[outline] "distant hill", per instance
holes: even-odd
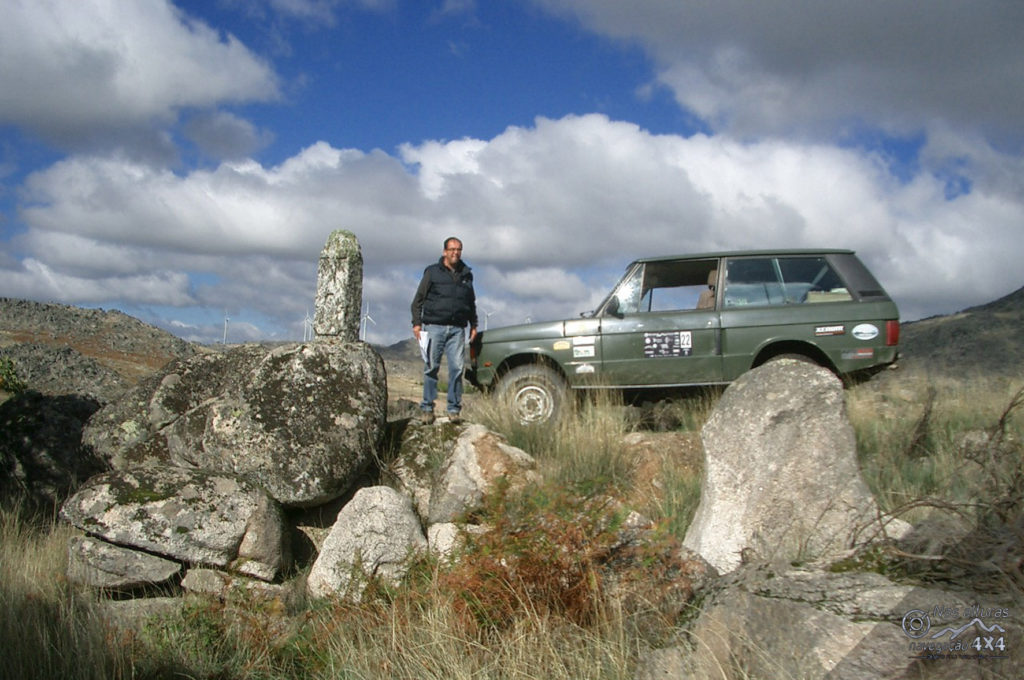
[[[21,379],[39,392],[55,395],[74,393],[92,396],[102,402],[110,401],[142,378],[153,374],[172,359],[190,356],[201,350],[198,346],[120,312],[6,298],[0,298],[0,354],[13,359]]]
[[[379,346],[374,346],[385,361],[397,361],[421,363],[419,347],[415,339],[411,337],[406,339],[385,347]]]
[[[900,364],[909,369],[920,370],[957,377],[969,377],[979,374],[993,374],[1014,377],[1024,376],[1024,286],[1008,295],[986,304],[969,308],[954,314],[934,317],[902,324],[900,346],[901,359]]]

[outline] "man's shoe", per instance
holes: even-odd
[[[420,421],[425,424],[434,424],[435,418],[433,411],[429,411],[423,410],[420,415]]]
[[[459,424],[463,421],[460,413],[454,412],[449,412],[448,417],[449,415],[449,422],[452,424]]]

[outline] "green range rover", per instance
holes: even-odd
[[[472,346],[468,378],[473,384],[506,400],[522,423],[541,423],[557,415],[572,389],[613,388],[626,390],[726,384],[752,368],[782,356],[812,361],[843,375],[874,371],[896,361],[899,330],[898,307],[852,250],[788,250],[784,251],[733,251],[638,259],[630,264],[621,280],[595,311],[574,319],[497,328],[480,333]]]

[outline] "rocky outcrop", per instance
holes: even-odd
[[[193,355],[198,348],[191,343],[119,311],[76,307],[67,305],[0,297],[0,344],[33,342],[56,347],[69,347],[82,354],[97,359],[101,364],[114,368],[121,376],[130,380],[134,376],[158,369],[172,359]],[[55,394],[80,393],[77,381],[83,378],[76,371],[63,376],[72,379],[53,384],[63,386]],[[36,374],[33,368],[25,366],[34,386],[44,392],[35,382]]]
[[[172,358],[195,355],[197,346],[119,312],[89,309],[0,297],[0,358],[28,390],[9,395],[0,377],[0,498],[16,497],[19,503],[28,502],[33,509],[49,515],[87,478],[108,468],[82,442],[82,429],[89,417],[102,406],[116,400],[143,377],[153,375]]]
[[[288,584],[269,583],[261,580],[206,567],[193,567],[188,569],[181,581],[181,586],[184,591],[226,599],[233,596],[243,596],[249,598],[258,597],[266,600],[277,599],[284,601],[292,598],[294,589]]]
[[[307,581],[307,591],[314,598],[341,597],[358,601],[369,578],[376,578],[389,585],[394,585],[404,576],[413,556],[427,548],[427,542],[409,498],[388,487],[379,486],[360,489],[339,514],[311,569]]]
[[[387,468],[399,490],[384,486],[362,488],[341,510],[329,534],[322,544],[307,581],[307,591],[313,598],[336,597],[359,599],[369,579],[376,578],[392,585],[403,576],[413,557],[428,549],[441,560],[450,560],[463,545],[465,536],[485,532],[487,528],[455,523],[481,507],[484,497],[502,483],[514,491],[540,479],[533,458],[521,450],[508,444],[503,437],[478,424],[453,425],[448,423],[426,426],[416,423],[405,427],[396,460]]]
[[[266,489],[275,499],[288,506],[311,507],[341,496],[372,460],[383,433],[387,406],[386,377],[382,360],[368,345],[311,343],[275,347],[241,346],[219,354],[202,355],[170,365],[163,376],[146,381],[119,401],[104,408],[91,419],[84,432],[84,441],[115,469],[166,465],[246,476]]]
[[[398,486],[413,499],[417,512],[428,524],[447,523],[480,508],[483,499],[500,481],[513,491],[522,489],[525,485],[539,481],[535,460],[529,454],[509,444],[504,437],[479,424],[452,426],[448,424],[434,427],[413,426],[405,429],[398,458],[388,470],[395,476]]]
[[[860,562],[867,563],[886,546],[867,543],[891,533],[903,536],[908,526],[898,520],[884,520],[858,473],[852,430],[846,418],[841,385],[829,372],[800,362],[780,361],[751,371],[729,386],[702,431],[706,459],[701,505],[684,541],[727,575],[705,585],[700,610],[681,635],[680,643],[642,654],[636,680],[676,677],[784,677],[815,679],[987,677],[988,668],[968,646],[977,634],[995,641],[1013,622],[992,612],[1009,612],[990,599],[985,619],[974,620],[979,596],[899,583],[879,573],[851,570]],[[966,630],[979,630],[968,640],[958,639]],[[881,570],[888,563],[875,557]]]
[[[701,432],[705,453],[700,505],[683,542],[723,573],[736,569],[743,561],[807,561],[842,553],[858,542],[877,536],[883,527],[878,524],[881,512],[859,473],[853,428],[846,416],[842,383],[826,369],[793,360],[774,361],[744,374],[728,387]],[[889,522],[888,531],[906,529],[902,522]]]
[[[779,572],[759,566],[743,566],[714,587],[681,644],[644,655],[636,676],[637,680],[674,677],[774,677],[839,680],[869,678],[988,678],[988,666],[977,661],[960,660],[956,648],[966,652],[976,634],[991,635],[972,623],[970,599],[956,592],[898,584],[875,572],[845,573],[791,569]],[[998,625],[994,638],[1007,633],[1008,618],[995,617],[991,606],[983,623],[987,628]],[[938,610],[949,615],[944,621]],[[921,629],[926,620],[931,629]]]
[[[73,581],[93,586],[132,589],[147,584],[178,580],[184,566],[189,569],[176,585],[195,592],[222,593],[238,585],[253,590],[251,578],[273,581],[290,562],[292,536],[285,524],[283,506],[302,508],[321,506],[346,494],[378,456],[387,416],[387,387],[383,359],[358,339],[363,264],[358,242],[349,232],[335,231],[330,237],[319,262],[314,343],[270,347],[250,345],[190,356],[173,363],[91,417],[82,434],[83,447],[114,470],[95,477],[64,503],[60,516],[88,534],[72,542],[68,570]],[[339,569],[351,573],[353,561],[372,567],[370,575],[397,579],[410,549],[382,546],[374,537],[378,530],[399,531],[398,540],[426,541],[409,502],[395,512],[397,501],[378,489],[372,493],[360,491],[342,511],[340,529],[331,533],[324,545],[331,550],[314,565],[313,580],[344,589]]]
[[[449,522],[480,508],[486,495],[494,489],[499,480],[507,485],[510,491],[517,492],[527,485],[540,480],[533,457],[521,450],[508,444],[505,438],[480,425],[474,424],[466,428],[454,443],[450,455],[446,456],[430,495],[430,505],[428,517],[430,523]]]
[[[115,400],[131,387],[131,382],[112,368],[93,357],[85,355],[69,346],[57,346],[40,342],[30,342],[2,348],[0,355],[9,358],[13,363],[21,380],[35,391],[48,396],[58,396],[73,395],[78,398],[92,400],[101,405]]]
[[[61,519],[108,543],[190,564],[215,566],[265,580],[273,580],[290,561],[290,544],[286,539],[284,519],[279,504],[259,487],[243,479],[227,475],[173,467],[150,467],[115,471],[92,478],[62,506]],[[119,574],[126,579],[131,578],[131,560],[126,560],[123,568],[104,567],[102,571]]]
[[[181,563],[155,555],[119,546],[88,536],[76,536],[69,540],[68,557],[68,578],[70,582],[92,587],[116,590],[130,590],[165,583],[178,576],[183,568]]]

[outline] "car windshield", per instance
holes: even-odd
[[[627,281],[638,266],[643,266],[635,262],[627,266],[625,274],[596,308],[594,311],[589,312],[582,314],[585,316],[593,316],[604,313],[609,308],[609,304],[619,291],[625,281]]]

